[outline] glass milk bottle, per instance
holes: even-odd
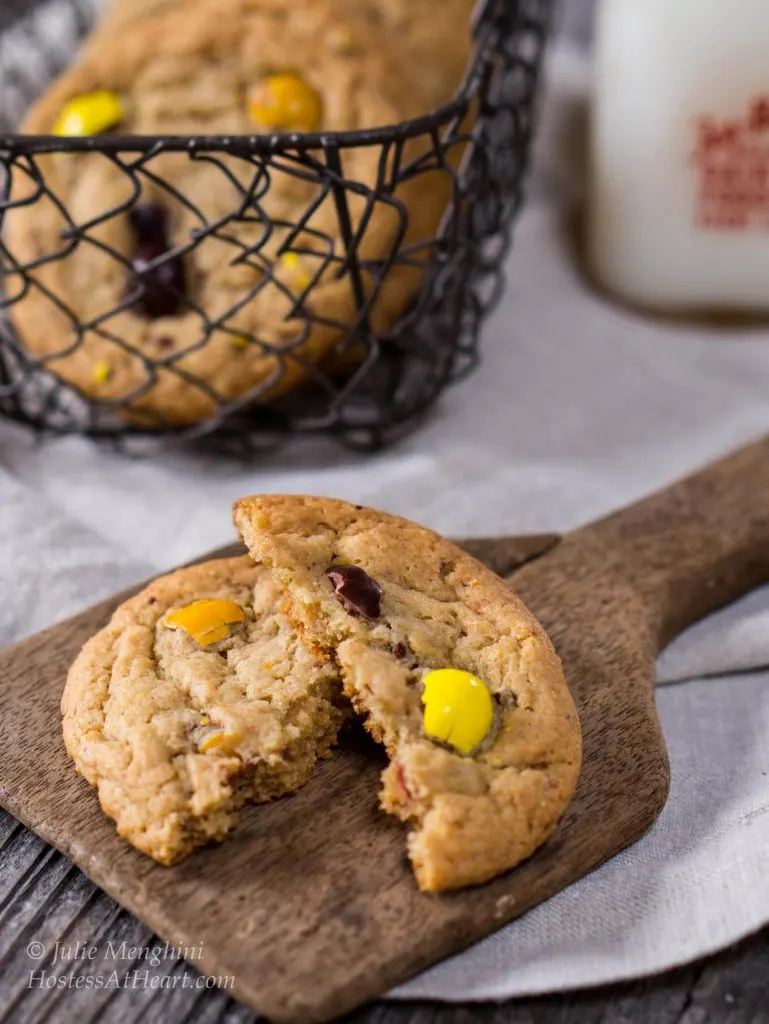
[[[769,314],[769,0],[599,0],[596,30],[594,107],[591,122],[591,175],[587,230],[588,257],[593,275],[601,286],[630,302],[658,311],[692,314]]]

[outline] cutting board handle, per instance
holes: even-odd
[[[769,436],[725,458],[670,487],[569,537],[572,541],[589,532],[591,543],[598,542],[608,561],[614,562],[642,599],[660,650],[692,623],[769,580]]]

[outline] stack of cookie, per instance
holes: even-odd
[[[18,202],[5,216],[5,243],[13,260],[28,270],[9,281],[10,312],[22,341],[49,369],[82,392],[147,428],[192,424],[211,416],[221,405],[261,388],[262,398],[293,388],[339,348],[356,322],[362,297],[373,301],[367,320],[375,333],[390,329],[423,283],[422,268],[454,188],[452,170],[461,157],[461,145],[447,155],[446,166],[399,177],[394,154],[373,146],[341,149],[338,168],[329,173],[323,151],[312,151],[310,159],[228,154],[214,145],[198,152],[52,154],[14,171],[12,198]],[[74,65],[30,111],[22,130],[35,135],[243,136],[347,131],[391,125],[424,114],[447,101],[459,85],[471,52],[469,0],[115,0]],[[349,272],[342,237],[346,215],[356,236],[357,274]],[[412,139],[398,156],[398,168],[412,164],[428,148],[425,140]],[[339,176],[355,185],[333,194]]]
[[[65,745],[80,772],[97,788],[102,806],[128,841],[163,864],[174,864],[201,844],[222,838],[236,824],[239,807],[293,792],[308,780],[318,759],[327,756],[345,719],[357,716],[386,751],[389,763],[382,776],[381,808],[411,824],[408,850],[418,884],[424,891],[439,891],[483,882],[517,864],[549,837],[574,791],[582,757],[579,724],[558,658],[539,624],[499,577],[435,533],[385,513],[328,499],[260,496],[235,503],[235,522],[252,556],[195,566],[158,580],[118,609],[109,625],[88,642],[71,669],[63,699]]]

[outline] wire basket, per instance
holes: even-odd
[[[21,178],[34,186],[23,202],[55,202],[67,224],[56,259],[68,260],[77,246],[98,244],[92,223],[77,222],[40,168],[52,153],[94,152],[120,170],[131,186],[131,198],[103,216],[133,214],[148,180],[194,212],[195,226],[186,245],[159,255],[141,270],[116,251],[109,251],[131,280],[125,301],[85,322],[56,294],[57,315],[67,326],[54,352],[39,353],[26,344],[15,315],[39,286],[39,267],[52,257],[19,260],[0,236],[0,415],[49,434],[79,433],[137,451],[166,442],[204,441],[219,448],[260,449],[295,433],[326,433],[357,449],[375,450],[406,432],[431,408],[444,389],[476,367],[480,325],[500,296],[512,224],[520,206],[532,131],[538,76],[553,0],[486,0],[476,10],[474,58],[454,101],[426,117],[377,130],[311,135],[143,138],[108,134],[77,140],[9,134],[34,99],[66,67],[74,44],[93,25],[97,0],[51,0],[13,4],[0,15],[0,222],[20,205],[12,184]],[[112,326],[128,304],[150,303],[151,273],[200,246],[207,238],[232,245],[232,263],[258,267],[258,279],[229,310],[194,307],[198,334],[183,347],[167,351],[136,345]],[[215,221],[161,174],[169,153],[179,160],[206,161],[232,179],[231,164],[238,163],[237,207]],[[135,368],[129,387],[99,395],[59,367],[95,336],[105,339]],[[409,244],[407,206],[399,200],[400,190],[438,169],[451,179],[451,194],[431,238]],[[258,350],[259,373],[234,391],[220,391],[210,376],[195,376],[195,358],[224,333],[241,349]],[[268,286],[283,291],[291,339],[279,345],[254,333],[242,337],[231,318]],[[287,174],[312,184],[312,196],[301,215],[279,221],[266,210],[265,195]],[[365,253],[363,223],[384,204],[400,222],[386,251]],[[352,150],[374,151],[380,171],[372,184],[344,176]],[[379,315],[383,288],[396,272],[407,273],[406,298],[389,320]],[[287,253],[312,256],[310,271],[296,289],[281,282],[280,263]],[[279,249],[233,236],[226,228],[232,219],[260,226],[261,238],[280,237]],[[331,280],[350,292],[344,315],[313,300]],[[321,203],[334,214],[333,230],[314,228],[312,218]],[[181,417],[163,406],[163,387],[183,396]],[[307,356],[316,331],[329,341],[321,358]],[[216,358],[238,360],[242,352],[222,353]],[[54,33],[48,13],[57,7]]]

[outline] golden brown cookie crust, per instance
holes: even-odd
[[[162,864],[175,863],[201,844],[222,838],[237,824],[238,810],[245,802],[260,802],[291,792],[307,781],[319,757],[327,755],[343,719],[337,676],[328,662],[311,654],[279,611],[281,596],[266,570],[245,557],[204,563],[160,578],[118,608],[107,627],[88,641],[70,670],[62,701],[64,743],[79,772],[96,788],[103,811],[116,821],[119,834]],[[234,601],[246,611],[246,624],[234,627],[230,638],[204,649],[182,630],[169,628],[161,622],[167,612],[206,597]]]
[[[335,661],[346,693],[374,736],[384,744],[392,761],[383,774],[382,807],[414,825],[407,843],[419,886],[429,892],[481,883],[518,864],[550,836],[574,792],[582,759],[579,721],[555,650],[538,622],[502,580],[441,536],[403,519],[331,499],[289,496],[256,496],[235,503],[234,520],[255,559],[272,568],[287,597],[287,613],[312,648]],[[427,669],[456,667],[480,676],[494,694],[499,726],[490,742],[468,757],[430,741],[423,732],[420,682]],[[350,614],[337,599],[325,570],[340,563],[359,566],[382,587],[381,614],[374,622]]]
[[[164,153],[134,173],[142,200],[168,209],[170,244],[182,248],[191,309],[149,320],[130,308],[110,314],[126,300],[127,264],[136,245],[126,209],[135,190],[128,176],[99,154],[41,156],[38,166],[52,192],[60,197],[75,225],[93,225],[74,251],[61,235],[73,226],[58,204],[45,196],[5,214],[6,244],[20,264],[45,261],[30,273],[35,283],[9,311],[25,345],[60,377],[144,427],[187,425],[213,415],[221,404],[263,387],[265,395],[276,396],[312,375],[311,368],[337,347],[357,315],[350,274],[335,275],[344,254],[335,199],[324,198],[302,231],[291,240],[289,228],[321,193],[318,185],[294,175],[276,175],[262,205],[273,225],[266,242],[264,214],[247,205],[258,163],[235,157],[191,160],[187,153]],[[264,131],[248,114],[246,96],[256,81],[277,69],[296,70],[323,99],[322,131],[343,131],[387,125],[417,116],[450,95],[440,96],[455,70],[431,78],[404,48],[383,38],[383,26],[348,0],[226,0],[198,0],[183,7],[158,3],[117,29],[97,31],[80,59],[31,110],[22,131],[48,135],[68,100],[101,88],[118,93],[126,113],[119,132],[143,135],[193,134],[248,135]],[[415,247],[433,237],[452,193],[451,173],[437,170],[400,185],[395,197],[409,212],[410,222],[400,248]],[[370,313],[373,330],[382,331],[393,325],[422,281],[420,268],[403,265],[391,268]],[[391,251],[403,224],[396,204],[377,202],[358,247],[359,259],[373,266]],[[375,146],[342,151],[343,174],[371,189],[377,180],[380,154]],[[33,195],[35,184],[17,169],[12,198],[22,201]],[[198,243],[192,240],[202,216],[208,224],[220,223],[215,234]],[[365,198],[347,193],[355,228],[364,212]],[[451,69],[470,53],[469,34],[452,50]],[[407,143],[401,162],[416,159],[425,143]],[[192,207],[179,202],[157,179],[165,180],[191,200]],[[376,286],[376,272],[363,270],[363,288],[370,294]],[[286,246],[298,255],[289,266],[279,256]],[[7,289],[12,296],[23,284],[11,278]],[[96,223],[121,203],[125,210]],[[90,326],[79,335],[74,323]],[[340,11],[346,33],[340,38]]]
[[[330,13],[335,25],[344,27],[345,18],[352,5],[379,33],[380,40],[386,35],[388,45],[408,52],[411,69],[419,81],[420,90],[426,102],[424,112],[448,101],[466,71],[471,50],[470,23],[476,0],[336,0]],[[122,32],[126,27],[147,16],[174,9],[180,12],[195,0],[112,0],[97,27],[98,34]],[[220,0],[220,7],[224,17],[229,0]],[[257,6],[262,0],[251,0]]]

